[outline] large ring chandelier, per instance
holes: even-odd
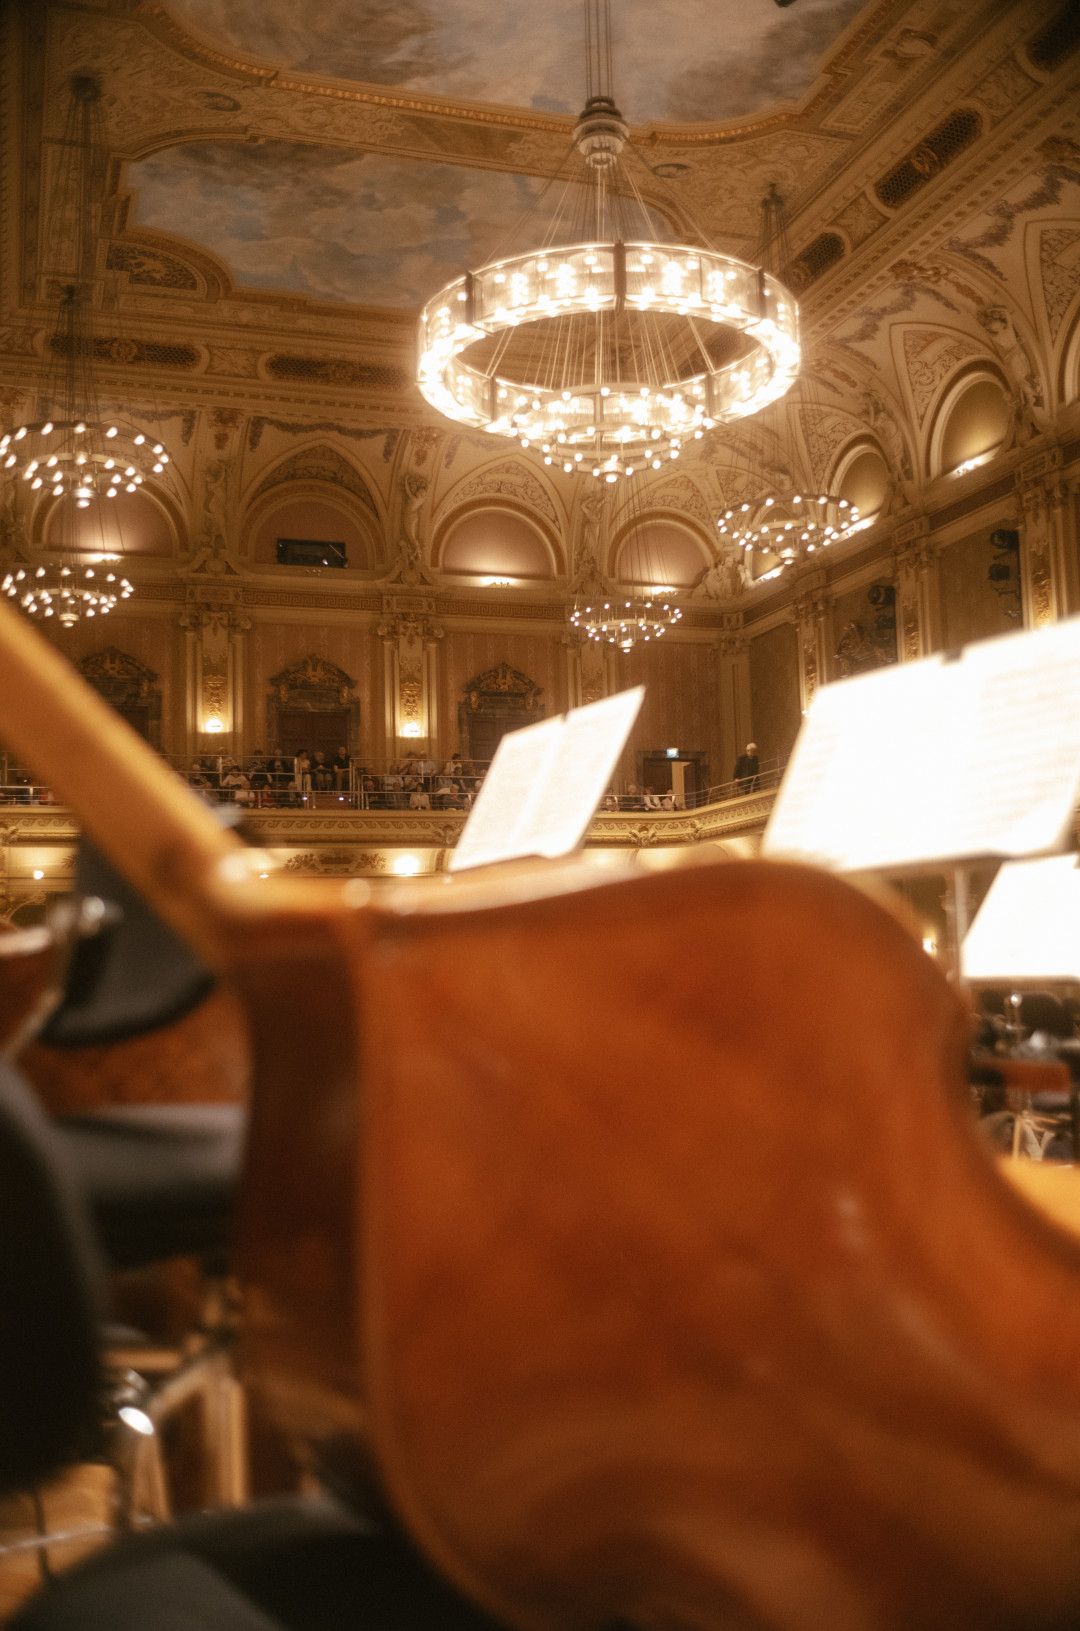
[[[796,303],[777,279],[729,256],[688,245],[614,241],[533,251],[486,265],[446,286],[423,310],[420,320],[420,387],[427,400],[448,417],[470,426],[517,439],[564,469],[614,479],[677,458],[683,444],[719,424],[754,413],[785,394],[797,376],[800,355]],[[478,342],[497,340],[527,325],[537,325],[532,345],[519,351],[526,366],[517,370],[469,360]],[[681,377],[673,363],[677,354],[705,362],[719,341],[733,334],[746,336],[746,353],[720,367],[701,366]],[[509,361],[508,347],[487,347],[490,354]],[[623,367],[597,366],[607,357],[623,359]],[[575,344],[571,324],[584,319]],[[664,331],[649,318],[668,318]],[[604,325],[614,332],[605,346]],[[530,352],[540,366],[528,368]]]
[[[800,358],[797,303],[779,278],[701,243],[664,242],[659,214],[642,195],[631,173],[629,131],[609,91],[611,68],[610,0],[586,0],[587,101],[558,174],[566,179],[553,210],[534,209],[514,234],[520,246],[453,280],[426,304],[418,322],[418,384],[427,402],[453,421],[518,441],[550,464],[612,482],[677,459],[686,442],[719,425],[756,413],[785,394],[797,376]],[[648,177],[647,192],[655,191],[655,174],[639,160]]]

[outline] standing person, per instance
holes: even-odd
[[[736,783],[738,792],[744,793],[756,790],[758,784],[759,762],[756,743],[750,742],[746,744],[745,752],[737,757],[733,773],[733,779]]]

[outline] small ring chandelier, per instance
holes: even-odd
[[[569,177],[554,216],[541,223],[539,205],[529,212],[517,235],[540,245],[497,258],[448,284],[424,307],[419,320],[419,387],[428,402],[451,420],[516,440],[567,472],[585,472],[610,482],[675,460],[688,439],[758,411],[785,394],[797,376],[800,358],[797,303],[784,285],[771,274],[706,246],[660,241],[656,217],[643,198],[623,158],[633,153],[628,128],[610,94],[610,0],[585,0],[588,98],[562,166]]]

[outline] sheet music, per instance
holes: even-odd
[[[1075,854],[1009,862],[1000,868],[974,920],[961,948],[961,974],[967,980],[1058,981],[1080,979],[1080,867]]]
[[[778,796],[763,844],[764,853],[796,857],[845,870],[946,861],[981,855],[1024,855],[1058,848],[1068,831],[1080,788],[1080,619],[971,645],[954,661],[938,656],[823,687],[814,699]]]
[[[582,840],[640,709],[645,688],[637,687],[503,736],[450,864],[450,871],[533,855],[552,857],[567,854]]]

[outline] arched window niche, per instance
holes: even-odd
[[[706,541],[695,528],[664,515],[646,514],[633,519],[617,532],[609,557],[610,572],[615,581],[635,587],[685,589],[697,583],[714,559]]]
[[[987,462],[1006,444],[1012,428],[1013,414],[1010,399],[999,376],[988,368],[968,372],[952,384],[942,397],[934,420],[929,452],[930,476],[961,475]]]
[[[886,462],[877,446],[866,441],[858,441],[845,450],[838,461],[828,487],[830,492],[856,506],[863,521],[872,521],[879,516],[888,498],[891,482]]]
[[[370,516],[336,489],[323,490],[313,486],[298,487],[289,485],[273,491],[253,508],[245,528],[250,556],[257,565],[322,567],[339,565],[352,570],[371,571],[375,566],[379,542]]]
[[[561,570],[558,556],[552,542],[539,522],[517,509],[506,506],[483,505],[452,515],[438,533],[433,563],[442,574],[482,583],[511,583],[551,580]]]

